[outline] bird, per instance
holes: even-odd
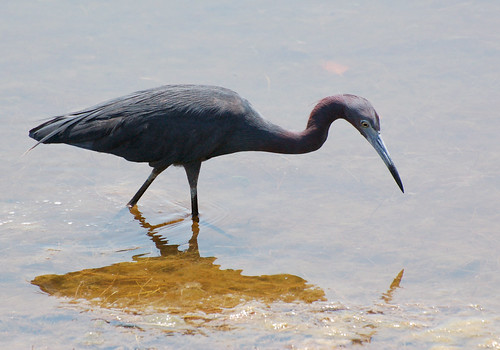
[[[302,154],[318,150],[327,139],[330,126],[336,119],[344,119],[360,132],[375,149],[389,170],[400,189],[404,193],[403,185],[398,172],[380,135],[380,118],[371,103],[365,98],[350,94],[340,94],[322,98],[311,111],[306,127],[303,131],[289,131],[265,119],[248,101],[232,90],[218,86],[178,84],[162,86],[132,93],[76,112],[58,116],[29,130],[29,136],[38,141],[30,150],[41,144],[62,143],[94,151],[116,155],[133,162],[146,162],[153,168],[148,178],[127,204],[130,208],[134,207],[156,177],[171,165],[184,167],[190,188],[192,218],[199,218],[197,189],[198,179],[202,162],[214,157],[244,151],[260,151],[285,154]]]

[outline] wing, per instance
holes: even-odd
[[[200,159],[209,159],[224,144],[226,136],[236,124],[256,113],[247,101],[231,90],[210,86],[186,85],[169,85],[153,89],[141,91],[71,114],[57,117],[30,130],[30,136],[42,143],[64,143],[96,151],[114,154],[131,161],[152,163],[162,161],[173,163],[182,163]]]

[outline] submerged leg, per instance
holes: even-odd
[[[160,168],[154,168],[148,178],[137,192],[133,197],[127,204],[128,207],[132,207],[135,206],[138,201],[157,176],[164,170],[168,167],[162,167]]]
[[[192,214],[193,219],[197,219],[199,214],[198,210],[197,191],[197,185],[199,173],[200,172],[201,162],[192,162],[183,165],[185,169],[190,187],[191,196],[191,200]]]

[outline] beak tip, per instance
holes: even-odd
[[[393,177],[403,194],[404,192],[404,188],[401,179],[397,170],[389,155],[389,154],[379,134],[371,135],[365,136],[375,149],[382,159],[388,168]]]
[[[404,193],[404,189],[403,184],[400,177],[398,172],[396,168],[392,162],[391,163],[388,167],[395,181],[400,189],[402,193]]]
[[[396,177],[395,175],[395,178],[399,188],[400,188],[401,192],[404,193],[404,188],[401,180],[399,176],[399,175],[398,173]]]

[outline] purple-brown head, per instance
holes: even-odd
[[[402,192],[404,192],[403,185],[397,170],[381,137],[380,132],[380,120],[378,115],[369,101],[359,96],[345,94],[345,95],[337,96],[344,106],[344,119],[354,126],[368,141],[375,149],[385,163]]]

